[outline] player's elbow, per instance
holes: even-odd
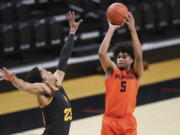
[[[105,54],[101,53],[98,53],[100,61],[104,59],[105,59]]]
[[[25,83],[20,87],[19,88],[19,89],[28,93],[30,90],[30,88],[28,84],[26,83]]]
[[[106,54],[104,52],[100,51],[98,52],[99,58],[103,58]]]
[[[99,51],[98,53],[99,57],[102,57],[103,53],[102,55],[102,52]]]
[[[33,94],[33,89],[28,85],[24,85],[24,88],[22,90],[30,94]]]
[[[143,59],[143,52],[142,51],[138,51],[135,56],[136,58],[137,59],[141,59],[139,60]]]
[[[135,56],[135,60],[138,61],[143,61],[143,55],[141,54],[139,54]]]
[[[27,89],[26,92],[30,94],[39,95],[41,95],[45,92],[43,90],[35,89]]]
[[[33,90],[28,88],[24,88],[23,91],[25,91],[25,92],[30,94],[34,94]]]
[[[24,91],[30,94],[33,94],[38,95],[42,93],[43,93],[43,88],[40,84],[39,86],[39,83],[35,83],[33,84],[26,84],[24,88]]]

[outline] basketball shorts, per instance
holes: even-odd
[[[104,115],[103,118],[102,124],[101,135],[137,135],[137,125],[135,117],[132,115],[120,116],[116,117]]]

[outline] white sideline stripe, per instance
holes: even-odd
[[[32,68],[36,66],[42,68],[52,68],[57,66],[59,58],[56,58],[56,59],[46,62],[39,63],[31,65],[24,66],[20,66],[15,68],[11,68],[9,69],[10,71],[15,73],[17,74],[27,72],[32,69]],[[172,39],[158,42],[150,43],[146,43],[142,44],[142,47],[143,51],[147,51],[156,49],[161,48],[167,47],[171,46],[180,45],[180,38],[176,38]],[[73,64],[85,62],[98,60],[98,55],[96,54],[97,55],[93,55],[77,58],[70,58],[68,62],[68,64]],[[110,57],[111,55],[112,57],[112,53],[108,53]]]

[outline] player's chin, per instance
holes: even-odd
[[[122,70],[123,70],[127,67],[120,65],[118,65],[118,68]]]
[[[121,63],[119,63],[116,65],[120,68],[121,67],[125,67],[125,65]]]

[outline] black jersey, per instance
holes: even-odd
[[[45,126],[45,130],[43,134],[44,135],[68,135],[69,133],[70,123],[72,119],[72,113],[70,101],[65,92],[63,88],[60,89],[60,90],[52,92],[52,96],[49,103],[46,107],[41,108],[42,110],[43,119]]]

